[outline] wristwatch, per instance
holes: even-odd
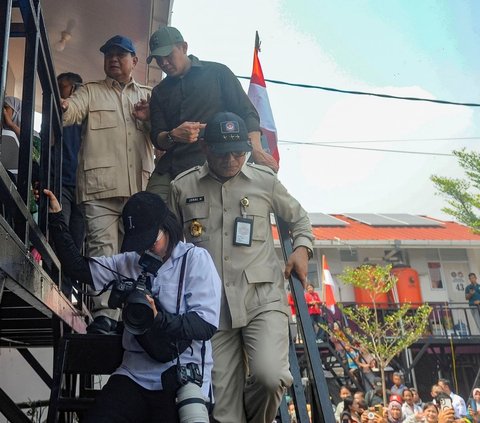
[[[302,247],[306,249],[307,251],[308,260],[312,259],[313,257],[313,253],[312,249],[306,246],[302,245],[303,246],[298,246],[298,247],[294,249],[296,250],[298,248]]]
[[[166,137],[169,144],[174,144],[175,142],[175,140],[171,133],[171,131],[169,131],[168,133],[167,131],[167,135]]]

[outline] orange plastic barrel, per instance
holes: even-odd
[[[418,273],[415,269],[408,267],[400,267],[391,269],[391,272],[397,279],[396,289],[397,291],[399,303],[410,303],[413,307],[417,307],[424,302],[423,301]]]
[[[354,287],[355,302],[359,305],[365,305],[372,308],[372,299],[371,292],[367,290],[358,287]],[[377,308],[388,308],[388,293],[378,293],[374,298]]]

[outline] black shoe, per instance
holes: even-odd
[[[99,316],[94,318],[93,322],[87,327],[87,333],[92,334],[116,334],[117,321],[116,321],[105,316]]]

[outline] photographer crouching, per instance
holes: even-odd
[[[211,371],[213,363],[210,339],[218,327],[220,303],[220,280],[210,256],[206,250],[183,242],[182,228],[159,196],[148,192],[140,192],[132,196],[125,205],[122,214],[125,233],[121,253],[110,257],[89,258],[81,256],[74,243],[62,216],[60,204],[51,191],[44,190],[50,201],[50,230],[63,270],[68,276],[89,284],[97,290],[112,288],[109,304],[112,308],[122,306],[125,328],[122,341],[124,352],[122,363],[110,378],[83,421],[87,423],[116,422],[209,422],[205,402],[211,395]]]

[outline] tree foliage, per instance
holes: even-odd
[[[446,197],[449,206],[441,210],[454,217],[460,222],[468,226],[476,233],[480,232],[480,154],[473,151],[469,152],[464,149],[459,151],[452,152],[457,157],[459,165],[465,170],[466,179],[461,179],[449,178],[436,175],[430,177],[440,194]]]
[[[402,304],[398,308],[386,311],[380,314],[378,309],[377,296],[388,292],[395,286],[397,279],[391,273],[391,266],[380,266],[364,265],[355,269],[346,268],[340,278],[347,284],[367,290],[370,295],[371,305],[358,305],[346,307],[339,304],[339,308],[353,325],[345,329],[346,336],[352,344],[358,344],[360,348],[372,355],[376,360],[382,376],[383,399],[386,405],[385,369],[394,357],[407,348],[424,334],[428,323],[428,317],[432,310],[430,306],[426,304],[414,309],[410,304]],[[332,330],[326,329],[332,334]]]

